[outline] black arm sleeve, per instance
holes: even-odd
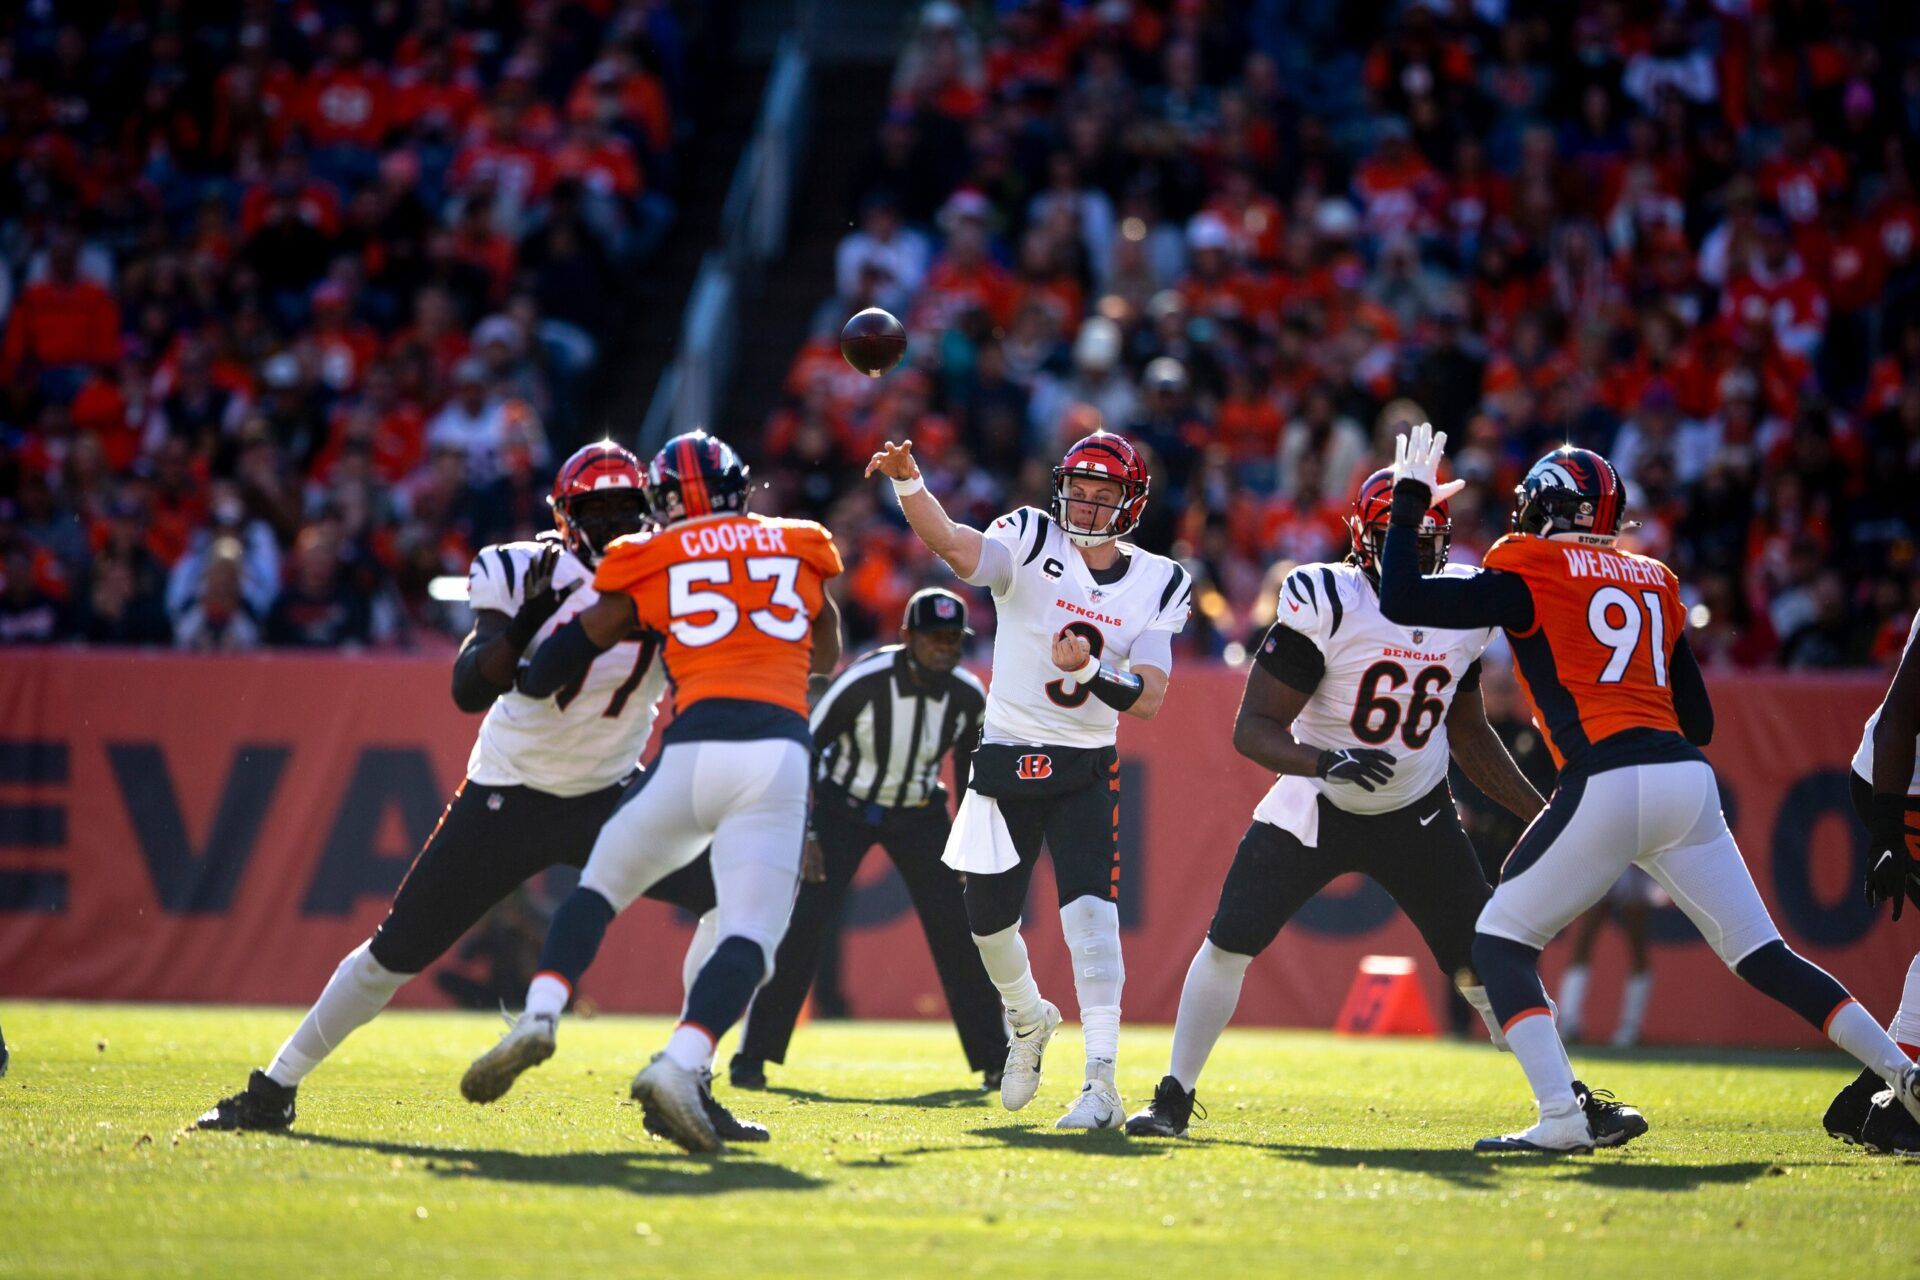
[[[1424,484],[1404,480],[1395,486],[1390,527],[1381,558],[1379,592],[1381,611],[1389,620],[1404,625],[1426,625],[1457,629],[1497,626],[1523,632],[1533,625],[1534,609],[1530,592],[1521,576],[1490,569],[1467,579],[1420,575],[1418,568],[1418,526],[1429,505],[1430,489]]]
[[[1669,663],[1670,686],[1676,714],[1684,737],[1697,747],[1710,744],[1714,730],[1714,713],[1702,674],[1685,635],[1677,637]]]
[[[479,664],[480,651],[486,642],[475,639],[465,644],[457,656],[453,669],[452,696],[457,708],[471,715],[487,711],[498,697],[509,690],[493,684],[481,671]]]
[[[1312,694],[1323,677],[1325,668],[1324,657],[1309,638],[1277,621],[1272,625],[1256,656],[1256,664],[1281,683],[1304,694]]]
[[[538,646],[527,665],[519,669],[517,685],[519,691],[529,697],[540,698],[550,697],[584,677],[592,662],[606,651],[597,647],[587,635],[580,618],[576,617],[558,629]]]
[[[1456,690],[1456,695],[1471,693],[1479,689],[1482,677],[1482,663],[1480,659],[1475,659],[1466,672],[1462,675]]]

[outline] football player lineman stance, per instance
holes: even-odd
[[[1854,807],[1869,831],[1869,873],[1864,887],[1870,905],[1891,901],[1893,919],[1899,920],[1906,900],[1920,906],[1920,766],[1915,735],[1920,735],[1920,616],[1916,616],[1888,693],[1866,726],[1852,765],[1851,789]],[[1825,1116],[1825,1127],[1833,1136],[1883,1152],[1920,1153],[1920,1125],[1888,1095],[1881,1077],[1870,1070],[1866,1070],[1834,1099]],[[1888,1029],[1905,1054],[1920,1057],[1920,954],[1916,954],[1907,972],[1900,1006]]]
[[[1481,654],[1495,635],[1491,628],[1446,629],[1401,627],[1382,616],[1378,599],[1378,562],[1391,508],[1392,475],[1381,469],[1363,483],[1348,520],[1352,549],[1345,563],[1302,565],[1283,580],[1276,622],[1256,654],[1234,730],[1235,750],[1281,776],[1257,807],[1222,887],[1215,917],[1188,971],[1178,1011],[1171,1064],[1149,1105],[1126,1122],[1131,1136],[1185,1137],[1194,1110],[1196,1081],[1237,1004],[1247,969],[1297,911],[1336,876],[1356,871],[1383,885],[1419,929],[1436,961],[1485,1020],[1495,1045],[1506,1043],[1470,960],[1476,920],[1491,892],[1446,783],[1449,751],[1478,788],[1526,821],[1546,803],[1521,773],[1487,720],[1479,689]],[[1443,502],[1426,511],[1418,528],[1421,571],[1459,576],[1470,570],[1446,567],[1452,526]],[[1584,1105],[1608,1145],[1626,1142],[1647,1128],[1639,1114],[1575,1084]]]
[[[628,450],[604,440],[578,450],[559,470],[550,497],[557,533],[481,549],[470,566],[468,599],[475,620],[454,664],[452,700],[465,713],[485,712],[463,781],[409,871],[386,917],[369,940],[343,959],[317,1001],[266,1069],[253,1071],[245,1090],[219,1102],[196,1122],[203,1129],[283,1130],[294,1121],[296,1088],[314,1068],[521,883],[557,864],[583,868],[602,824],[634,793],[640,753],[650,737],[665,681],[656,634],[639,634],[608,652],[557,695],[532,697],[515,688],[526,655],[599,597],[590,584],[597,563],[616,538],[641,531],[646,516],[638,461]],[[649,889],[649,895],[703,916],[682,971],[686,984],[714,945],[714,885],[705,859]]]
[[[1006,1007],[1011,1033],[1001,1084],[1002,1105],[1015,1112],[1030,1103],[1040,1084],[1042,1055],[1061,1015],[1038,991],[1020,933],[1021,910],[1043,841],[1052,856],[1065,941],[1070,950],[1086,1054],[1085,1084],[1058,1129],[1122,1128],[1126,1114],[1115,1081],[1123,970],[1118,910],[1118,720],[1121,712],[1151,720],[1165,698],[1172,662],[1171,642],[1189,617],[1191,578],[1177,563],[1119,541],[1137,525],[1148,496],[1148,474],[1138,451],[1123,437],[1100,430],[1074,444],[1054,471],[1050,511],[1022,508],[997,519],[984,533],[953,522],[923,481],[908,442],[885,444],[866,467],[889,477],[914,533],[965,581],[991,590],[999,610],[982,742],[942,860],[967,876],[964,899],[975,943]]]
[[[1920,1119],[1920,1070],[1834,977],[1788,948],[1767,912],[1722,813],[1715,774],[1699,750],[1713,735],[1712,703],[1686,638],[1677,578],[1664,563],[1616,548],[1625,495],[1613,466],[1597,453],[1567,445],[1539,460],[1517,490],[1512,532],[1489,549],[1481,572],[1461,577],[1422,576],[1417,538],[1427,510],[1460,488],[1436,479],[1446,436],[1423,423],[1397,442],[1390,527],[1381,556],[1380,607],[1386,618],[1407,626],[1503,627],[1512,643],[1518,676],[1560,772],[1553,795],[1515,847],[1478,922],[1472,960],[1535,1097],[1539,1121],[1525,1132],[1480,1140],[1475,1150],[1494,1152],[1588,1152],[1601,1140],[1575,1095],[1573,1075],[1537,973],[1540,949],[1603,895],[1628,865],[1639,865],[1657,881],[1737,976],[1806,1019],[1878,1076],[1912,1115]]]

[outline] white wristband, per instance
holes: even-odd
[[[891,479],[896,498],[902,498],[923,491],[926,487],[922,476],[917,475],[908,480]]]
[[[1069,676],[1079,685],[1084,685],[1092,681],[1099,672],[1101,665],[1100,660],[1096,657],[1090,656],[1081,667],[1069,672]]]

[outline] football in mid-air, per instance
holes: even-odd
[[[906,333],[900,321],[885,309],[870,307],[853,315],[843,328],[840,338],[842,355],[853,368],[870,377],[879,377],[892,370],[904,356],[907,345]]]

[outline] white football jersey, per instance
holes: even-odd
[[[983,733],[985,742],[1099,748],[1115,743],[1120,712],[1092,697],[1091,690],[1066,678],[1051,658],[1052,639],[1068,626],[1088,638],[1095,656],[1124,671],[1141,636],[1151,631],[1180,632],[1190,611],[1191,576],[1173,560],[1127,545],[1128,569],[1118,581],[1104,586],[1095,582],[1079,551],[1047,515],[1029,506],[1000,517],[983,534],[1007,547],[1012,557],[1012,576],[1004,592],[996,591],[997,623]]]
[[[1432,627],[1404,627],[1383,617],[1376,589],[1360,567],[1341,563],[1300,565],[1282,582],[1277,622],[1309,639],[1324,659],[1324,674],[1291,728],[1297,741],[1325,749],[1368,747],[1387,751],[1396,759],[1391,779],[1369,792],[1352,783],[1292,775],[1281,776],[1256,808],[1255,817],[1296,833],[1308,844],[1315,799],[1320,794],[1346,812],[1369,814],[1401,809],[1430,792],[1447,775],[1448,747],[1445,720],[1461,680],[1494,637],[1495,629],[1450,630]],[[1455,565],[1442,571],[1447,576],[1468,576],[1476,571]]]
[[[620,643],[595,660],[582,683],[551,698],[533,699],[511,690],[501,695],[486,713],[468,762],[468,778],[491,787],[522,785],[560,796],[579,796],[613,785],[633,771],[649,738],[666,679],[657,636],[644,633]],[[474,559],[469,576],[469,607],[515,615],[524,601],[524,586],[529,565],[547,544],[529,540],[483,548]],[[580,584],[536,634],[522,662],[557,629],[599,598],[592,586],[593,572],[569,550],[562,551],[554,572],[555,589]]]
[[[1873,736],[1885,705],[1883,701],[1866,723],[1861,742],[1851,763],[1852,771],[1870,784],[1873,780],[1874,754]],[[1907,791],[1908,795],[1920,795],[1920,749],[1917,748],[1914,772],[1908,784]],[[1916,613],[1905,646],[1905,651],[1911,651],[1920,637],[1920,613]],[[1916,747],[1920,748],[1920,739]]]

